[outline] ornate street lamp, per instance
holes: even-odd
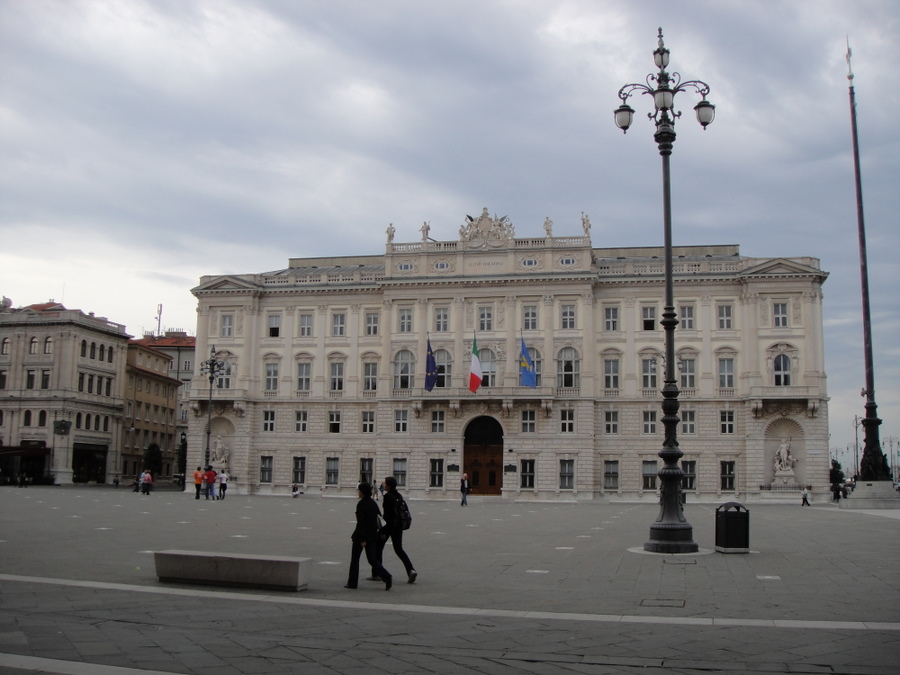
[[[684,474],[678,462],[683,455],[678,446],[677,435],[678,413],[679,409],[674,334],[678,321],[674,305],[671,218],[671,191],[669,159],[675,138],[674,121],[682,115],[673,108],[675,95],[689,89],[696,91],[702,99],[694,108],[698,121],[705,130],[715,117],[715,106],[705,99],[710,90],[708,85],[698,80],[683,81],[678,73],[668,74],[669,51],[664,45],[661,27],[658,34],[658,48],[652,53],[659,72],[647,75],[646,84],[636,83],[626,84],[617,93],[623,104],[615,111],[615,123],[625,133],[632,123],[634,111],[628,104],[628,100],[636,91],[653,97],[654,112],[647,114],[654,121],[656,130],[654,134],[662,161],[665,263],[665,304],[661,323],[665,332],[665,367],[662,408],[663,412],[664,439],[663,448],[658,454],[664,463],[658,474],[660,481],[660,510],[658,518],[650,527],[650,540],[644,544],[644,550],[659,553],[690,553],[698,551],[698,546],[692,539],[692,527],[684,518],[681,496],[681,485]]]
[[[216,349],[214,345],[210,348],[210,358],[201,364],[201,374],[208,375],[209,383],[208,418],[206,428],[206,439],[204,467],[210,466],[210,450],[211,428],[212,404],[213,387],[215,379],[226,367],[225,363],[216,359]]]

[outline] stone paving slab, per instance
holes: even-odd
[[[320,672],[324,673],[587,672],[771,672],[894,673],[900,650],[900,536],[900,512],[849,512],[829,506],[750,505],[750,554],[714,554],[715,508],[689,504],[686,513],[701,554],[672,557],[643,553],[642,546],[658,508],[649,505],[514,503],[473,499],[465,509],[455,503],[411,502],[415,523],[403,541],[421,576],[410,586],[397,574],[393,591],[362,579],[358,591],[344,590],[355,500],[231,496],[222,501],[194,500],[190,493],[160,492],[146,497],[119,489],[0,488],[0,672],[75,672],[72,668],[106,665],[119,672],[239,673]],[[154,575],[151,552],[171,548],[312,557],[313,571],[308,590],[297,593],[235,591],[159,584]],[[395,573],[403,568],[388,547],[384,564]]]

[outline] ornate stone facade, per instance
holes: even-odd
[[[229,449],[229,467],[235,487],[254,493],[288,494],[292,484],[332,494],[354,495],[357,482],[396,474],[405,492],[417,498],[456,499],[461,472],[467,472],[477,495],[500,495],[510,499],[656,501],[662,441],[663,248],[593,248],[588,216],[571,226],[578,236],[555,236],[549,217],[542,236],[518,238],[509,218],[490,216],[486,208],[478,218],[465,216],[456,241],[434,241],[430,224],[421,226],[421,241],[395,242],[395,227],[389,226],[383,255],[296,259],[277,272],[203,277],[193,292],[198,299],[197,353],[207,354],[212,344],[229,367],[214,385],[212,431]],[[827,405],[822,333],[821,287],[827,277],[815,258],[745,258],[735,246],[675,247],[675,296],[681,324],[676,332],[681,410],[679,432],[689,501],[796,499],[789,491],[802,484],[828,494]],[[189,467],[203,457],[209,382],[198,373],[192,381]],[[774,457],[785,440],[791,443],[794,482],[775,481]],[[474,395],[467,387],[473,339],[477,339],[485,380]],[[523,339],[538,372],[537,388],[520,385],[520,356]],[[436,358],[437,383],[429,392],[424,387],[428,346]]]

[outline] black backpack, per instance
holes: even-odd
[[[402,530],[406,530],[410,529],[412,521],[412,516],[407,504],[400,494],[395,492],[396,506],[396,521],[400,526]]]

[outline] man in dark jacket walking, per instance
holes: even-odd
[[[408,583],[414,583],[417,577],[417,573],[409,557],[403,548],[402,542],[403,530],[403,525],[400,519],[400,505],[403,501],[403,497],[397,490],[397,482],[395,477],[391,476],[384,479],[385,490],[383,498],[383,509],[385,525],[380,534],[377,552],[377,559],[380,564],[383,560],[383,552],[388,538],[391,539],[394,551],[403,564],[408,576]],[[373,572],[369,580],[377,580],[378,576],[373,565]]]
[[[377,519],[380,514],[378,504],[371,498],[372,492],[372,486],[367,483],[359,483],[358,488],[359,500],[356,507],[356,527],[351,535],[352,543],[351,563],[346,588],[351,589],[357,588],[359,573],[359,559],[364,549],[367,559],[373,570],[373,574],[385,582],[385,590],[390,590],[392,583],[392,577],[377,558],[377,552],[379,539]]]

